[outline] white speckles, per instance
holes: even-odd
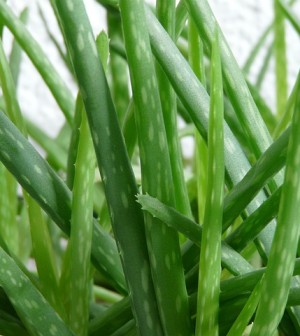
[[[165,264],[168,270],[172,269],[171,268],[171,263],[170,258],[167,254],[165,257]]]
[[[183,77],[181,72],[177,70],[175,73],[177,80],[181,82],[183,81]]]
[[[96,131],[93,131],[93,138],[96,145],[99,145],[99,139],[98,135]]]
[[[42,175],[42,171],[39,166],[35,164],[34,167],[35,172],[41,175]]]
[[[11,161],[11,157],[10,156],[6,151],[2,150],[1,153],[4,158],[8,161]]]
[[[151,95],[151,106],[154,110],[156,103],[154,102],[156,102],[154,97],[155,96]],[[157,116],[158,120],[159,118],[159,122],[160,122],[160,118],[158,113]]]
[[[73,11],[74,9],[74,4],[72,0],[67,0],[66,3],[67,7],[69,11]]]
[[[274,298],[272,298],[269,303],[269,307],[268,308],[270,313],[272,313],[274,311],[275,307],[275,305],[276,303]]]
[[[28,309],[32,309],[32,306],[30,301],[26,299],[24,301],[25,305]]]
[[[158,268],[157,267],[157,262],[155,257],[153,253],[151,256],[151,262],[154,269]]]
[[[153,323],[150,313],[147,317],[146,322],[149,329],[153,329]]]
[[[148,134],[148,138],[150,142],[152,142],[154,138],[154,128],[152,122],[149,127]]]
[[[84,43],[83,35],[80,32],[77,37],[77,47],[80,52],[83,51],[85,46]]]
[[[88,40],[92,49],[94,56],[98,58],[98,54],[94,38],[91,32],[89,32],[88,35]]]
[[[14,141],[16,141],[16,139],[13,133],[12,134],[9,130],[5,129],[5,133]]]
[[[31,185],[31,183],[27,176],[23,175],[21,175],[21,179],[28,185]]]
[[[109,265],[115,266],[116,263],[114,258],[112,256],[108,255],[106,255],[106,257],[107,261],[111,264]]]
[[[127,209],[129,205],[128,199],[126,194],[123,192],[122,191],[121,196],[122,203],[124,207],[125,208]]]
[[[136,40],[137,36],[137,30],[135,25],[133,25],[132,28],[132,35]]]
[[[276,274],[276,278],[279,280],[281,280],[283,275],[285,271],[284,265],[282,264],[281,264],[278,269]]]
[[[148,96],[147,91],[145,87],[142,87],[141,92],[142,98],[142,102],[145,104],[147,104],[148,100]]]
[[[135,49],[135,53],[138,60],[141,61],[142,57],[142,54],[141,49],[139,45],[136,45]]]
[[[298,145],[296,152],[296,154],[294,158],[294,162],[295,166],[298,166],[300,163],[300,145]]]
[[[34,309],[38,309],[39,307],[38,303],[36,301],[32,300],[31,299],[31,304]]]
[[[105,255],[105,252],[103,248],[101,247],[103,246],[98,246],[97,248],[100,253],[104,255]],[[99,236],[99,235],[98,234],[98,236]]]
[[[145,301],[143,305],[144,305],[144,310],[146,314],[149,314],[150,310],[150,306],[148,302],[149,301]]]
[[[163,132],[159,132],[159,146],[162,152],[164,150],[166,143],[165,139],[164,134]]]
[[[23,143],[18,140],[17,141],[17,144],[19,148],[23,150],[24,148],[23,144],[21,144]]]

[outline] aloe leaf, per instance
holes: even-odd
[[[262,85],[268,70],[270,63],[271,60],[274,53],[274,45],[275,44],[271,43],[267,50],[264,58],[262,62],[261,68],[259,69],[257,78],[255,84],[257,90],[261,90]]]
[[[95,297],[96,298],[102,301],[109,303],[115,303],[121,301],[123,298],[123,296],[115,292],[110,290],[103,287],[95,286],[93,286],[93,294]]]
[[[207,187],[207,146],[204,140],[195,127],[195,160],[197,181],[198,217],[200,222],[203,222]],[[189,61],[194,72],[197,76],[205,88],[206,84],[204,58],[203,44],[199,36],[195,25],[190,18],[188,27],[189,41]],[[179,6],[180,4],[184,4],[184,2],[180,2]]]
[[[248,243],[254,240],[269,222],[276,217],[277,217],[281,192],[282,187],[279,187],[266,201],[249,216],[231,233],[226,237],[225,241],[235,250],[240,251],[245,248]]]
[[[19,44],[27,54],[37,69],[48,86],[69,123],[71,124],[74,110],[74,103],[72,97],[72,95],[67,87],[38,44],[32,37],[24,25],[12,12],[4,0],[0,0],[0,17],[15,37]]]
[[[183,0],[180,0],[176,8],[176,15],[175,34],[175,41],[177,41],[183,29],[188,18],[188,13],[185,4]]]
[[[15,85],[16,87],[17,85],[20,71],[20,67],[22,55],[22,49],[16,40],[14,39],[9,59],[10,68]],[[19,18],[21,22],[26,25],[28,18],[28,8],[26,8],[21,11]]]
[[[278,5],[282,11],[284,15],[289,21],[298,34],[300,35],[300,29],[299,20],[296,16],[291,10],[287,4],[280,0],[278,0]]]
[[[112,92],[113,98],[120,123],[122,126],[124,119],[125,115],[129,103],[128,70],[127,64],[125,60],[115,52],[113,50],[110,54],[110,66],[112,78]],[[122,27],[121,22],[120,15],[113,13],[108,12],[107,15],[108,29],[108,33],[111,41],[115,40],[122,41]]]
[[[2,41],[0,41],[0,79],[3,95],[5,106],[5,111],[10,118],[19,128],[23,132],[25,132],[25,125],[21,113],[19,106],[16,99],[16,92],[14,82],[12,75],[3,47]]]
[[[33,122],[27,119],[25,122],[27,131],[29,136],[40,146],[44,149],[47,155],[47,160],[52,167],[57,170],[61,170],[66,171],[67,154],[63,147],[59,145],[59,143],[49,136],[43,131]]]
[[[266,268],[265,267],[235,277],[233,278],[221,281],[221,300],[226,300],[232,298],[241,294],[245,292],[249,292],[253,290],[255,286],[260,280],[265,272]],[[293,275],[299,275],[300,269],[300,261],[298,257],[295,262],[294,270],[293,271]]]
[[[64,313],[58,293],[58,272],[54,257],[53,249],[49,233],[47,229],[46,223],[39,205],[26,194],[24,195],[28,208],[28,212],[30,224],[30,229],[34,256],[38,272],[42,292],[48,301],[63,318]]]
[[[137,332],[134,322],[134,320],[130,320],[123,326],[111,335],[112,336],[136,336],[138,335]]]
[[[63,61],[67,68],[70,72],[72,74],[73,69],[69,58],[65,51],[64,51],[55,35],[52,33],[47,21],[47,20],[42,9],[40,5],[38,5],[38,13],[41,19],[44,26],[49,39],[52,42],[56,49],[62,61]]]
[[[277,107],[276,112],[279,117],[281,117],[285,110],[288,91],[287,74],[287,67],[286,44],[285,21],[285,17],[280,7],[278,0],[274,0],[274,17],[275,15],[274,24],[274,35],[275,57],[275,63],[276,85],[276,99]]]
[[[168,36],[160,26],[150,11],[146,11],[149,25],[149,31],[153,52],[164,69],[178,95],[187,109],[195,125],[205,139],[207,135],[207,117],[209,98],[206,92],[197,79],[178,50],[170,40]],[[241,180],[249,169],[250,165],[237,141],[225,122],[224,126],[225,154],[225,164],[229,183],[235,184]],[[275,222],[271,222],[259,236],[259,243],[263,247],[259,250],[264,258],[269,251],[271,244],[271,239],[273,235]],[[256,198],[247,208],[250,213],[256,209],[258,205],[265,199],[264,193],[259,193]],[[237,167],[236,162],[239,162],[239,167]]]
[[[300,99],[298,94],[296,102],[292,124],[291,135],[288,148],[285,178],[281,196],[277,226],[272,246],[265,276],[262,287],[262,296],[258,308],[251,335],[260,335],[265,333],[273,334],[277,327],[283,314],[287,298],[293,272],[297,247],[299,236],[299,230],[298,219],[300,215],[298,203],[299,199],[300,182],[298,149],[300,142],[299,130],[300,122]],[[264,314],[267,310],[271,314]]]
[[[146,11],[149,24],[149,32],[153,50],[158,60],[164,69],[178,95],[187,109],[195,125],[205,139],[207,135],[207,117],[209,98],[206,92],[197,79],[178,50],[170,40],[168,36],[155,20],[156,20],[150,11]],[[249,169],[250,165],[237,141],[225,122],[224,126],[225,154],[225,165],[229,182],[235,184],[241,180]],[[269,251],[275,223],[273,221],[259,236],[259,242],[263,247],[259,250],[264,258]],[[259,193],[256,198],[247,208],[250,213],[256,209],[258,205],[265,199],[265,195]],[[239,162],[239,167],[237,167],[236,162]]]
[[[276,118],[270,108],[262,97],[259,92],[259,89],[256,83],[256,86],[252,85],[251,83],[247,82],[248,87],[255,102],[259,110],[261,115],[269,130],[273,132],[277,124],[277,122]],[[260,71],[258,77],[262,75],[262,71]]]
[[[95,336],[103,334],[107,335],[111,334],[117,330],[121,327],[128,321],[132,318],[132,312],[130,308],[130,302],[128,297],[115,304],[108,308],[101,316],[90,321],[89,328],[89,336]]]
[[[118,243],[121,258],[123,263],[129,290],[131,294],[132,307],[140,333],[160,335],[160,325],[150,273],[148,252],[146,245],[142,213],[135,199],[137,188],[132,170],[111,98],[104,72],[99,61],[99,57],[88,18],[82,1],[67,2],[55,1],[58,11],[74,66],[88,118],[102,180],[104,184],[107,201],[110,207],[110,215],[115,236]]]
[[[228,95],[237,114],[239,120],[253,149],[256,159],[268,148],[272,141],[269,133],[262,119],[250,93],[243,75],[222,33],[220,31],[220,38],[221,56],[225,87],[228,93]],[[198,29],[199,33],[202,37],[205,45],[209,50],[211,47],[214,31],[218,25],[210,8],[207,1],[202,1],[201,4],[196,0],[186,0],[185,2],[188,10]]]
[[[245,305],[237,318],[231,327],[228,333],[227,332],[227,336],[231,336],[242,335],[254,313],[258,304],[260,296],[261,296],[261,288],[262,280],[260,280],[256,285],[251,294]]]
[[[0,250],[0,258],[2,267],[0,271],[0,284],[3,288],[10,299],[19,316],[29,332],[33,335],[43,335],[48,336],[49,334],[56,335],[73,335],[73,334],[64,323],[50,305],[22,271],[18,267],[15,263],[6,253],[1,247]]]
[[[82,118],[83,108],[84,110],[82,97],[79,93],[77,96],[75,107],[75,111],[74,120],[72,128],[71,138],[70,138],[68,154],[67,165],[67,178],[66,182],[71,191],[73,188],[74,179],[75,173],[75,167],[78,150],[78,146],[80,135],[80,127]]]
[[[2,311],[0,311],[0,332],[2,335],[9,336],[13,336],[17,335],[22,336],[28,336],[29,334],[21,324],[19,320],[12,316]]]
[[[127,56],[131,79],[136,114],[135,114],[141,158],[142,184],[143,191],[158,197],[168,204],[176,204],[172,179],[172,173],[166,135],[154,67],[146,22],[144,4],[137,0],[129,2],[120,0],[120,6]],[[188,304],[177,232],[165,226],[157,220],[152,218],[149,214],[145,214],[145,222],[147,242],[151,265],[151,269],[158,307],[165,334],[173,334],[180,333],[184,335],[190,335],[190,326],[188,316]],[[157,176],[152,173],[157,170]]]
[[[201,246],[202,227],[196,223],[192,220],[176,211],[174,208],[168,206],[161,202],[157,199],[152,197],[149,195],[137,195],[138,202],[142,205],[143,209],[148,212],[154,217],[159,219],[168,226],[172,227],[177,230],[183,234],[192,241],[199,246]],[[224,267],[228,268],[228,270],[234,274],[239,274],[243,273],[248,272],[252,269],[251,265],[236,252],[232,249],[225,243],[222,243],[222,249],[221,253],[222,263]]]
[[[20,133],[4,114],[0,112],[0,159],[22,186],[40,205],[47,213],[65,233],[69,234],[70,230],[71,206],[71,199],[72,195],[69,189],[31,145]],[[96,267],[111,280],[114,285],[123,292],[126,292],[124,278],[115,242],[94,220],[92,251],[92,259]]]
[[[55,267],[53,251],[48,229],[44,220],[43,219],[40,207],[24,191],[24,197],[27,204],[30,223],[30,228],[33,246],[32,245],[39,276],[43,291],[50,302],[61,312],[60,302],[57,298],[57,292],[58,288],[57,283],[57,276]],[[1,43],[0,44],[0,76],[3,89],[3,94],[6,104],[6,111],[13,121],[25,135],[26,133],[26,129],[17,99],[12,76],[9,66],[4,54]],[[16,184],[15,186],[14,198],[16,199]],[[45,265],[49,266],[45,270]],[[12,182],[16,183],[15,180]]]
[[[18,254],[19,250],[19,235],[17,221],[17,185],[15,181],[10,174],[2,164],[0,164],[0,190],[2,190],[0,197],[0,227],[2,238],[7,246],[7,250]]]
[[[268,25],[257,40],[254,46],[248,56],[243,67],[243,72],[247,75],[249,74],[251,67],[257,57],[257,56],[259,52],[262,48],[266,40],[271,32],[273,28],[273,23],[272,23]]]
[[[71,231],[69,243],[70,255],[70,264],[68,265],[70,269],[70,304],[69,319],[71,328],[76,335],[87,335],[87,331],[89,315],[90,281],[90,260],[93,224],[93,189],[96,161],[91,138],[85,113],[83,112],[80,129],[80,134],[74,179],[74,183],[72,204]]]
[[[157,65],[156,70],[159,92],[165,127],[170,157],[176,208],[182,213],[191,216],[191,211],[184,178],[181,150],[178,136],[177,135],[177,118],[176,95],[167,77],[159,65]],[[175,0],[158,0],[156,3],[156,10],[158,19],[173,40],[175,37]]]
[[[131,98],[126,114],[124,118],[124,121],[122,129],[124,136],[124,138],[126,145],[129,158],[132,158],[137,140],[137,133],[135,119],[134,107],[134,103],[132,99]]]
[[[293,111],[294,106],[297,95],[298,81],[298,77],[296,81],[296,82],[288,99],[285,112],[276,127],[273,135],[275,139],[285,130],[291,121],[292,117]]]
[[[232,188],[226,196],[224,206],[224,228],[227,228],[253,198],[256,194],[264,185],[268,180],[270,178],[282,168],[285,162],[286,154],[286,149],[290,133],[289,127],[280,137],[280,138],[271,145],[253,166],[239,183]]]
[[[208,144],[208,175],[207,190],[204,220],[202,228],[201,250],[200,255],[198,292],[196,326],[196,335],[218,335],[219,286],[221,271],[221,244],[222,226],[223,204],[224,177],[225,173],[224,162],[224,150],[223,125],[224,111],[223,94],[222,75],[218,32],[216,31],[212,49],[211,62],[211,100],[209,121]]]

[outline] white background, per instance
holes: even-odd
[[[212,0],[209,1],[233,52],[241,66],[244,62],[251,48],[266,26],[271,22],[273,15],[272,0]],[[24,54],[21,70],[18,92],[21,108],[26,115],[37,123],[50,135],[55,135],[61,126],[64,119],[51,95],[27,57]],[[48,38],[37,10],[38,4],[45,14],[52,32],[62,41],[54,16],[48,2],[44,0],[7,0],[8,3],[16,14],[27,5],[30,10],[28,28],[34,37],[40,44],[67,84],[75,95],[75,86],[61,61],[56,49]],[[293,84],[300,65],[300,40],[287,23],[289,70],[289,85]],[[106,29],[105,11],[93,0],[84,0],[95,34],[99,34],[99,30]],[[263,88],[263,94],[270,105],[274,107],[274,77],[273,72],[274,64],[271,63],[270,70]],[[6,30],[4,44],[8,54],[10,50],[11,38]],[[253,69],[252,76],[259,67]]]

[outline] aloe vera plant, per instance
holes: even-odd
[[[38,10],[46,31],[78,87],[77,99],[72,97],[68,85],[26,26],[28,11],[26,7],[18,18],[5,0],[0,0],[0,22],[2,35],[11,34],[13,38],[12,51],[4,49],[0,40],[0,297],[0,334],[5,336],[18,335],[121,335],[165,336],[214,335],[300,335],[300,262],[299,258],[300,146],[299,128],[300,116],[300,76],[288,92],[288,49],[285,31],[287,23],[299,34],[299,25],[292,1],[274,0],[274,18],[253,47],[243,68],[239,66],[207,1],[185,0],[156,0],[155,9],[142,0],[98,0],[94,3],[106,9],[107,31],[94,36],[83,0],[49,0],[63,37],[53,34],[42,5]],[[18,100],[17,92],[23,52],[27,55],[54,97],[66,122],[55,138],[48,137],[39,126],[27,119]],[[272,57],[275,61],[275,84],[271,85],[276,103],[274,111],[263,98],[262,85]],[[194,137],[195,152],[187,161],[183,155],[180,140],[187,135]],[[249,72],[263,47],[268,50],[257,78],[248,78]],[[177,123],[179,116],[185,120],[184,128],[179,131]],[[45,155],[41,156],[30,139],[43,148]],[[276,33],[271,43],[266,39],[272,32]]]

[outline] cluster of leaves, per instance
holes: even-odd
[[[252,335],[300,335],[300,264],[298,247],[300,206],[300,78],[288,95],[285,27],[287,20],[299,34],[300,27],[292,6],[295,1],[274,0],[274,20],[257,41],[243,69],[238,66],[207,1],[185,0],[157,0],[155,10],[140,0],[97,0],[107,11],[108,35],[102,31],[95,40],[82,0],[49,0],[66,43],[62,47],[51,31],[41,8],[40,14],[48,33],[79,88],[76,101],[52,64],[26,28],[27,9],[17,18],[4,0],[0,0],[0,21],[2,34],[12,33],[14,40],[9,58],[5,53],[0,39],[0,79],[2,94],[0,103],[0,335],[147,335]],[[27,54],[53,95],[66,121],[57,137],[52,139],[23,115],[16,94],[22,52]],[[276,90],[276,111],[272,111],[261,95],[261,87],[272,56],[275,60]],[[247,80],[251,67],[272,31],[274,37],[269,47],[256,83]],[[180,142],[184,136],[193,136],[196,141],[192,160],[183,160]],[[46,153],[43,159],[33,146],[28,137],[40,145]],[[185,127],[178,132],[177,121],[179,115],[185,122]]]

